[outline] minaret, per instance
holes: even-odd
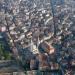
[[[33,50],[33,42],[31,37],[31,44],[30,49],[32,53]]]
[[[37,50],[40,43],[39,36],[38,38],[37,45]]]
[[[33,42],[31,38],[31,52],[34,54],[40,53],[39,52],[37,47]]]

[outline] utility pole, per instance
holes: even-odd
[[[61,15],[62,8],[64,1],[65,0],[50,0],[51,7],[53,19],[54,31],[54,37],[56,37],[57,33],[58,21],[60,21],[60,25],[62,25],[62,13]],[[57,12],[57,6],[61,7],[60,8],[60,10],[61,11]],[[58,4],[58,2],[59,2],[59,3]],[[61,17],[58,17],[59,16]]]
[[[53,18],[54,30],[54,37],[56,37],[56,30],[55,19],[54,7],[54,5],[53,0],[50,0],[51,4],[50,2],[51,6],[52,14]]]
[[[63,28],[62,21],[64,16],[62,16],[62,12],[63,8],[62,10],[63,7],[62,7],[64,4],[63,5],[64,1],[65,0],[50,0],[51,7],[53,19],[54,31],[54,38],[56,38],[56,36],[61,36],[62,38],[63,39],[65,37],[62,35],[60,35],[64,33],[62,31],[62,33],[58,35],[57,34],[58,29],[59,31],[58,24],[60,26],[61,24]],[[60,62],[58,62],[61,67],[62,75],[64,75],[64,71],[62,67]],[[63,46],[63,42],[64,40],[59,40],[62,42],[61,45],[62,46]],[[61,48],[62,51],[62,47]],[[57,9],[58,9],[58,10],[57,11]],[[61,32],[61,29],[60,30]],[[60,55],[60,52],[59,53]]]

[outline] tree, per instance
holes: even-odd
[[[0,60],[3,60],[1,59],[6,60],[10,60],[11,58],[11,53],[5,49],[5,47],[3,43],[1,41],[0,46]]]

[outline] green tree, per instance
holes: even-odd
[[[10,60],[11,58],[11,53],[5,49],[4,44],[2,43],[0,43],[0,61],[1,59],[6,60]]]

